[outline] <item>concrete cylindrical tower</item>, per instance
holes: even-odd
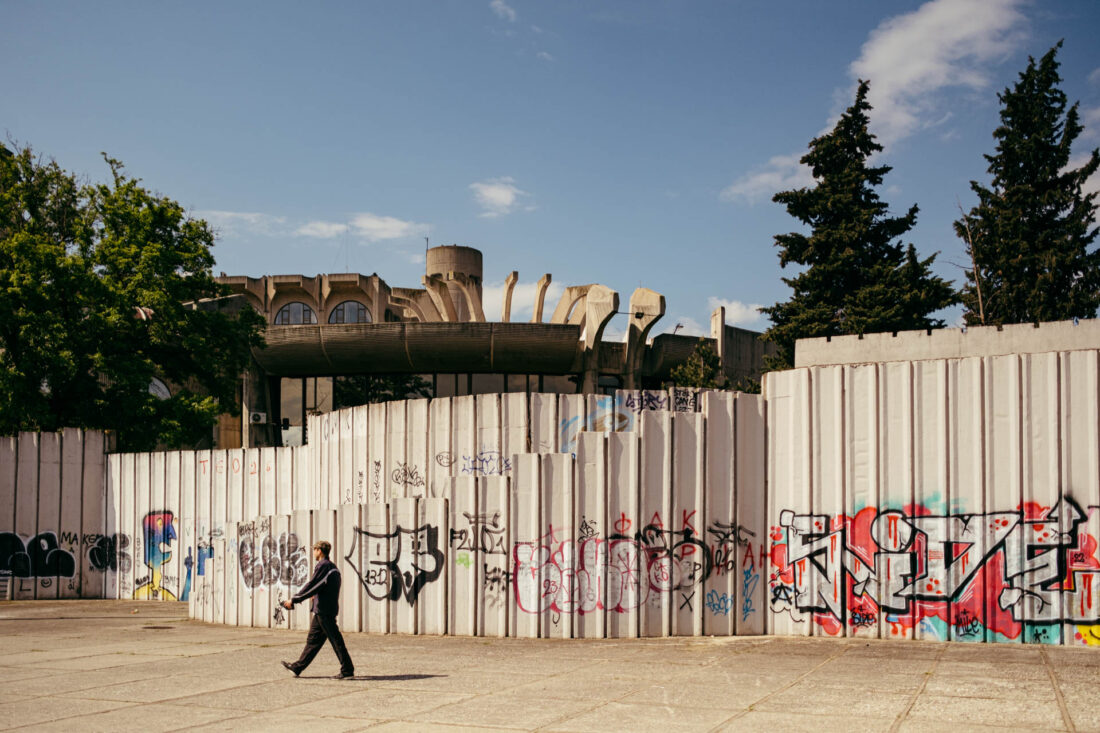
[[[450,280],[452,273],[464,275],[476,291],[479,302],[483,296],[482,281],[483,266],[482,253],[474,248],[455,245],[439,246],[428,249],[426,255],[426,273],[429,277],[437,276],[445,281]],[[468,320],[470,316],[465,299],[456,287],[452,286],[450,290],[456,310],[461,320]]]

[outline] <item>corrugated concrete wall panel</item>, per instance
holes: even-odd
[[[738,459],[735,440],[735,394],[723,392],[709,392],[704,397],[705,432],[705,465],[706,529],[701,529],[699,538],[705,545],[711,567],[701,586],[699,603],[702,607],[704,635],[726,636],[733,635],[740,605],[736,601],[741,555],[738,544],[739,524],[736,509],[736,493],[734,475],[735,464]]]
[[[702,588],[713,567],[711,552],[706,543],[707,509],[704,499],[704,482],[705,439],[702,433],[704,417],[701,413],[683,411],[672,414],[672,446],[670,455],[672,472],[672,509],[666,524],[671,556],[670,592],[672,597],[670,634],[677,636],[694,636],[702,634],[702,616],[705,600]]]
[[[541,638],[572,638],[574,616],[577,606],[576,545],[572,538],[574,534],[573,520],[575,501],[575,487],[574,458],[569,454],[557,453],[543,456],[539,489],[540,512],[544,524],[540,529],[541,546],[549,551],[549,562],[545,565],[547,577],[544,581],[543,592],[550,606],[542,615]]]
[[[502,433],[502,444],[500,456],[500,469],[501,475],[511,475],[512,456],[519,453],[526,453],[530,451],[529,442],[530,429],[528,399],[528,393],[509,393],[501,395]]]
[[[479,589],[477,568],[478,555],[476,551],[478,536],[478,494],[477,479],[471,476],[460,476],[453,479],[448,494],[452,533],[450,537],[448,557],[449,569],[447,623],[448,633],[463,636],[476,636]]]
[[[407,495],[419,498],[428,496],[429,459],[429,400],[425,399],[408,400],[406,416],[407,425],[406,458],[408,469],[405,484]]]
[[[742,553],[739,564],[736,603],[736,632],[743,635],[764,633],[767,615],[766,579],[770,571],[766,550],[768,546],[767,508],[765,498],[766,461],[765,448],[765,402],[759,395],[737,394],[735,402],[735,488],[737,524],[736,541]]]
[[[339,439],[339,469],[336,473],[338,480],[337,493],[339,505],[351,504],[355,501],[354,488],[355,481],[354,440],[354,410],[349,408],[338,411]]]
[[[647,559],[635,537],[635,532],[642,526],[640,517],[639,438],[637,432],[625,433],[612,433],[607,436],[607,530],[608,541],[605,603],[607,636],[611,638],[634,638],[639,636],[640,607],[645,603],[648,593]]]
[[[512,560],[512,582],[517,611],[510,619],[509,636],[524,638],[538,638],[544,602],[543,594],[544,566],[549,560],[549,550],[543,548],[540,540],[542,520],[540,510],[539,491],[543,454],[517,454],[513,472],[511,515],[509,523],[513,531]]]
[[[446,496],[450,486],[452,466],[455,462],[455,450],[452,440],[452,398],[432,399],[429,405],[429,438],[426,479],[427,483],[427,496],[440,497]]]
[[[446,498],[418,498],[416,502],[416,517],[418,557],[414,582],[421,585],[411,608],[415,614],[415,629],[418,634],[441,635],[446,633],[447,586],[450,580],[449,575],[450,565],[448,561],[450,528]]]
[[[386,451],[387,461],[384,465],[383,479],[388,482],[387,496],[393,499],[404,498],[411,495],[408,490],[415,487],[417,476],[417,470],[407,463],[406,452],[407,425],[406,418],[406,402],[386,402]]]
[[[670,412],[643,412],[641,419],[640,495],[639,517],[636,533],[643,548],[645,566],[646,599],[640,608],[640,634],[646,637],[669,637],[673,604],[672,585],[673,574],[671,553],[666,543],[664,551],[651,552],[645,547],[655,539],[665,542],[672,518],[672,421]]]
[[[58,599],[58,585],[64,576],[66,583],[71,575],[70,562],[72,555],[60,545],[60,539],[61,449],[60,433],[41,433],[39,449],[38,492],[36,537],[28,551],[35,564],[34,598],[42,600]]]
[[[606,631],[605,611],[607,600],[606,594],[608,549],[606,537],[607,519],[607,479],[606,472],[607,450],[606,433],[586,432],[579,435],[575,465],[576,481],[574,514],[571,522],[572,530],[567,540],[574,544],[575,614],[573,625],[573,638],[604,638]]]
[[[362,561],[361,552],[361,544],[358,540],[357,531],[361,523],[361,504],[345,503],[337,507],[337,535],[332,541],[333,549],[330,557],[341,571],[342,576],[339,619],[340,628],[345,631],[358,632],[364,630],[363,617],[363,595],[362,586],[354,573],[354,568],[359,567]]]
[[[58,579],[58,597],[68,599],[80,597],[82,591],[83,557],[87,550],[83,528],[83,494],[82,490],[84,453],[83,434],[80,430],[69,428],[61,432],[61,481],[59,503],[60,518],[58,523],[59,547],[72,557],[72,574],[66,577],[62,574]],[[102,525],[89,528],[91,533],[102,533]]]
[[[351,459],[354,489],[354,503],[363,504],[367,502],[369,495],[368,491],[370,470],[369,465],[369,408],[366,404],[352,408],[353,438]]]
[[[511,535],[508,519],[510,515],[509,496],[509,479],[502,476],[488,476],[476,479],[477,512],[476,516],[476,539],[472,545],[474,558],[476,610],[476,631],[478,636],[503,637],[508,635],[510,613],[515,613],[510,580],[511,574]],[[458,573],[458,563],[447,564],[449,571]],[[421,633],[444,633],[440,630]]]

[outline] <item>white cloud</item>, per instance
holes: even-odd
[[[669,321],[666,327],[662,333],[670,334],[674,333],[678,335],[691,336],[703,336],[704,332],[703,327],[693,318],[686,316],[679,316],[674,319]]]
[[[537,58],[546,61],[551,62],[555,61],[555,57],[547,52],[543,51],[539,51],[536,55]]]
[[[510,22],[516,22],[518,13],[503,0],[491,0],[489,6],[493,13],[499,17]]]
[[[1090,73],[1087,78],[1090,84],[1100,84],[1100,68],[1097,68]]]
[[[720,197],[723,201],[742,202],[753,204],[765,198],[769,199],[778,191],[810,186],[814,182],[809,168],[799,163],[802,153],[773,156],[765,166],[741,177],[721,192]]]
[[[390,216],[381,216],[367,212],[353,215],[350,224],[351,230],[356,234],[371,241],[397,239],[415,236],[422,236],[430,231],[430,225],[403,220]]]
[[[286,221],[285,217],[280,217],[254,212],[238,212],[219,210],[195,211],[195,217],[205,220],[221,233],[244,234],[260,234],[269,235],[281,233]]]
[[[479,216],[486,218],[495,218],[511,213],[518,207],[520,199],[530,195],[517,187],[513,178],[509,177],[501,177],[473,183],[469,187],[474,193],[475,201],[482,207],[483,211]]]
[[[1100,138],[1100,107],[1080,109],[1080,121],[1084,128],[1082,135],[1082,139],[1091,139]]]
[[[708,304],[711,311],[721,307],[726,308],[725,317],[726,324],[733,326],[747,327],[757,324],[763,319],[763,314],[759,313],[760,304],[746,304],[740,301],[720,298],[712,296],[708,300]]]
[[[348,229],[348,225],[340,223],[321,221],[311,221],[301,226],[294,231],[295,235],[302,236],[326,239],[335,237],[345,233]]]
[[[535,297],[537,290],[537,282],[517,282],[513,290],[511,303],[510,318],[513,322],[529,321],[533,314]],[[483,285],[483,308],[487,321],[498,321],[501,316],[506,282],[501,282]],[[563,286],[551,280],[544,299],[543,321],[548,322],[563,293]]]
[[[886,146],[932,124],[943,115],[939,92],[951,86],[983,91],[991,84],[986,67],[1007,57],[1024,38],[1025,17],[1019,10],[1024,0],[931,0],[912,12],[890,18],[880,24],[863,45],[860,57],[849,68],[851,76],[871,81],[869,99],[874,109],[871,114],[873,131]]]

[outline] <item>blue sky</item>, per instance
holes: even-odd
[[[796,161],[851,101],[856,78],[871,79],[872,128],[886,148],[881,160],[895,167],[880,192],[896,214],[918,203],[919,223],[908,237],[923,255],[939,250],[938,273],[959,280],[964,253],[950,223],[975,202],[967,181],[983,179],[998,112],[996,93],[1012,83],[1030,55],[1040,56],[1062,37],[1063,90],[1080,105],[1087,128],[1075,152],[1082,156],[1100,143],[1100,4],[1094,0],[931,0],[661,2],[645,0],[461,0],[323,3],[73,3],[0,0],[0,68],[5,69],[0,131],[95,181],[107,177],[100,150],[122,160],[131,174],[210,221],[219,232],[216,271],[237,274],[377,272],[392,286],[419,287],[425,244],[465,244],[485,252],[486,316],[499,320],[499,290],[508,271],[519,270],[521,284],[512,311],[529,314],[534,281],[549,271],[557,287],[597,281],[619,291],[622,311],[639,285],[664,293],[669,308],[657,330],[706,331],[713,306],[726,303],[728,323],[756,329],[767,327],[753,307],[788,298],[772,237],[799,227],[770,197],[775,191],[811,182]]]

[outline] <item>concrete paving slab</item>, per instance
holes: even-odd
[[[147,678],[100,687],[88,688],[65,693],[59,693],[57,697],[70,698],[141,702],[165,702],[195,695],[230,689],[241,686],[240,680],[204,676],[177,674],[169,677]]]
[[[6,729],[45,723],[56,720],[77,718],[108,710],[132,706],[132,704],[107,701],[84,700],[44,702],[42,698],[34,698],[21,701],[0,704],[0,725]],[[70,722],[70,730],[74,727]]]
[[[63,671],[79,671],[104,670],[146,662],[162,660],[162,658],[149,654],[141,654],[127,653],[125,654],[106,654],[78,657],[67,659],[59,659],[54,661],[34,663],[27,665],[32,668]]]
[[[224,721],[239,715],[228,711],[163,704],[148,704],[136,709],[132,706],[100,713],[35,725],[33,730],[51,733],[72,733],[75,729],[82,732],[105,733],[122,732],[126,733],[163,732],[179,730],[190,730],[197,726]]]
[[[1002,725],[1012,725],[1050,730],[1066,730],[1063,718],[1056,700],[1026,698],[1008,699],[965,698],[923,695],[914,703],[907,716],[907,720],[918,720],[935,721],[941,724],[966,725],[976,724],[993,726]]]
[[[655,684],[622,697],[617,701],[628,704],[642,703],[675,707],[703,707],[729,711],[731,713],[746,710],[752,705],[772,693],[773,688],[721,685],[717,686],[708,684],[688,686],[669,684]]]
[[[849,686],[823,687],[796,685],[767,697],[753,705],[753,711],[787,712],[803,710],[810,706],[815,713],[826,715],[849,715],[857,717],[883,717],[896,718],[904,712],[913,698],[913,693],[900,692],[868,691]]]
[[[791,711],[786,713],[753,710],[720,725],[714,730],[726,733],[775,733],[779,731],[786,733],[822,733],[822,731],[845,731],[845,733],[886,733],[894,723],[894,718],[877,718],[825,715],[819,713],[805,714]]]
[[[1007,698],[1019,697],[1022,693],[1030,699],[1054,699],[1054,688],[1049,678],[1043,679],[1015,679],[991,676],[974,677],[969,675],[959,675],[939,672],[930,676],[924,692],[929,695],[954,697]]]
[[[589,710],[600,704],[587,700],[542,699],[535,697],[516,697],[510,691],[480,696],[473,699],[441,706],[427,711],[408,716],[411,721],[419,721],[427,724],[442,723],[475,726],[487,726],[502,725],[530,729],[544,728],[559,721]]]
[[[399,720],[443,706],[471,699],[474,695],[440,692],[435,692],[429,695],[419,694],[401,694],[391,689],[379,688],[370,688],[352,693],[284,708],[285,713],[328,718],[343,718],[359,720]]]
[[[309,733],[313,731],[320,731],[328,733],[337,733],[341,731],[356,731],[364,729],[379,721],[364,720],[358,721],[331,719],[319,719],[307,716],[297,716],[271,713],[238,717],[206,725],[188,727],[187,731],[216,731],[220,733],[228,729],[236,731],[262,731],[266,733]]]
[[[236,687],[175,699],[174,704],[255,712],[268,712],[274,709],[280,709],[314,700],[335,697],[348,692],[345,681],[327,680],[329,684],[321,685],[303,684],[303,680],[292,678],[282,680],[245,685],[246,678],[242,679],[242,684]]]
[[[359,675],[349,682],[327,679],[338,670],[334,654],[325,650],[302,678],[294,678],[278,662],[297,657],[306,636],[302,631],[232,628],[180,620],[178,604],[68,601],[0,604],[0,728],[26,724],[53,730],[286,729],[301,730],[462,730],[466,729],[645,730],[872,730],[993,729],[1100,730],[1100,650],[818,638],[745,637],[626,640],[561,640],[345,635]]]
[[[680,707],[612,702],[545,727],[546,731],[574,731],[588,733],[604,733],[610,730],[627,730],[639,733],[662,733],[679,730],[707,730],[722,723],[730,717],[730,712],[708,708]]]
[[[46,675],[19,680],[6,680],[0,683],[5,694],[9,692],[34,697],[53,696],[75,691],[104,687],[140,679],[146,679],[147,675],[130,667],[119,667],[111,670],[110,675],[99,671],[70,673],[64,672],[53,672]]]

